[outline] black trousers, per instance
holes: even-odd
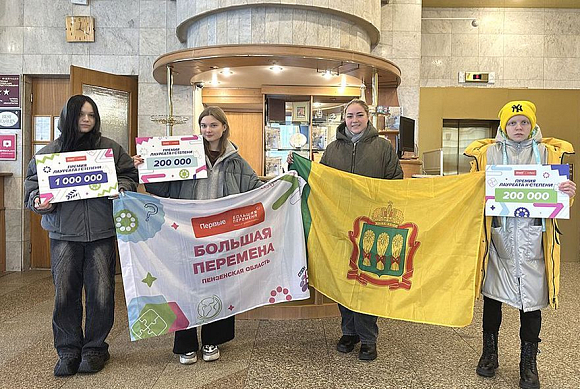
[[[522,341],[533,342],[540,342],[539,336],[541,328],[541,311],[538,310],[527,312],[520,310],[520,338]],[[484,296],[483,327],[484,332],[498,333],[502,319],[502,303],[496,300]]]
[[[201,326],[201,340],[203,345],[218,345],[224,343],[233,339],[235,335],[235,316],[234,316]],[[197,327],[185,330],[176,331],[174,341],[173,353],[178,354],[183,354],[200,350],[197,334]]]
[[[92,355],[104,355],[108,349],[106,339],[114,323],[115,251],[116,244],[114,236],[91,242],[79,242],[50,239],[51,265],[51,270],[55,287],[55,302],[52,322],[53,326],[54,344],[59,357],[76,357]],[[82,292],[85,291],[85,323],[84,334],[82,329],[83,309]]]

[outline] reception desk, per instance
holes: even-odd
[[[422,161],[418,159],[401,159],[400,162],[404,175],[404,179],[411,178],[415,175],[423,173],[422,172]]]
[[[4,195],[4,177],[12,176],[12,173],[0,173],[0,272],[6,271],[6,249],[5,218]]]

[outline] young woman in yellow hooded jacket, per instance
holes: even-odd
[[[484,377],[493,377],[498,366],[498,334],[502,318],[501,310],[503,302],[520,310],[520,333],[521,347],[520,370],[520,388],[535,389],[540,387],[536,362],[541,324],[541,309],[549,305],[557,308],[560,270],[560,250],[555,219],[544,219],[513,217],[486,217],[486,235],[482,240],[481,270],[477,287],[484,297],[483,326],[483,351],[476,370],[477,374]],[[571,143],[553,138],[542,138],[540,127],[536,123],[536,106],[530,101],[510,101],[499,112],[500,124],[496,138],[475,141],[465,151],[465,155],[473,157],[472,171],[484,170],[486,165],[549,164],[561,164],[565,155],[574,153]],[[576,189],[575,183],[569,180],[560,184],[559,190],[573,197]]]

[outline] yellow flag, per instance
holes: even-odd
[[[484,173],[480,172],[454,176],[401,180],[381,180],[347,173],[315,163],[294,154],[294,167],[307,182],[302,194],[303,216],[307,246],[309,283],[318,291],[354,311],[383,317],[448,326],[464,326],[471,323],[475,296],[475,275],[479,268],[478,261],[479,241],[484,223]]]

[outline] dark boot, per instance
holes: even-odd
[[[93,354],[83,355],[79,366],[78,367],[78,373],[86,373],[90,374],[99,372],[104,368],[105,364],[110,358],[110,354],[106,350],[104,354]]]
[[[337,345],[337,349],[339,352],[346,353],[353,351],[355,344],[356,344],[361,341],[358,335],[343,335],[340,339]]]
[[[530,342],[522,341],[521,346],[520,373],[520,378],[519,387],[525,389],[539,389],[540,385],[537,368],[536,359],[538,352],[538,342]]]
[[[493,377],[495,374],[495,370],[499,367],[498,358],[498,333],[484,332],[483,333],[483,350],[476,371],[477,374],[484,377]]]
[[[362,344],[360,349],[359,356],[359,360],[368,361],[376,360],[377,356],[376,344]]]
[[[64,356],[65,357],[60,357],[55,366],[54,370],[54,374],[56,377],[69,376],[76,374],[78,370],[79,366],[81,360],[80,357],[76,357]]]

